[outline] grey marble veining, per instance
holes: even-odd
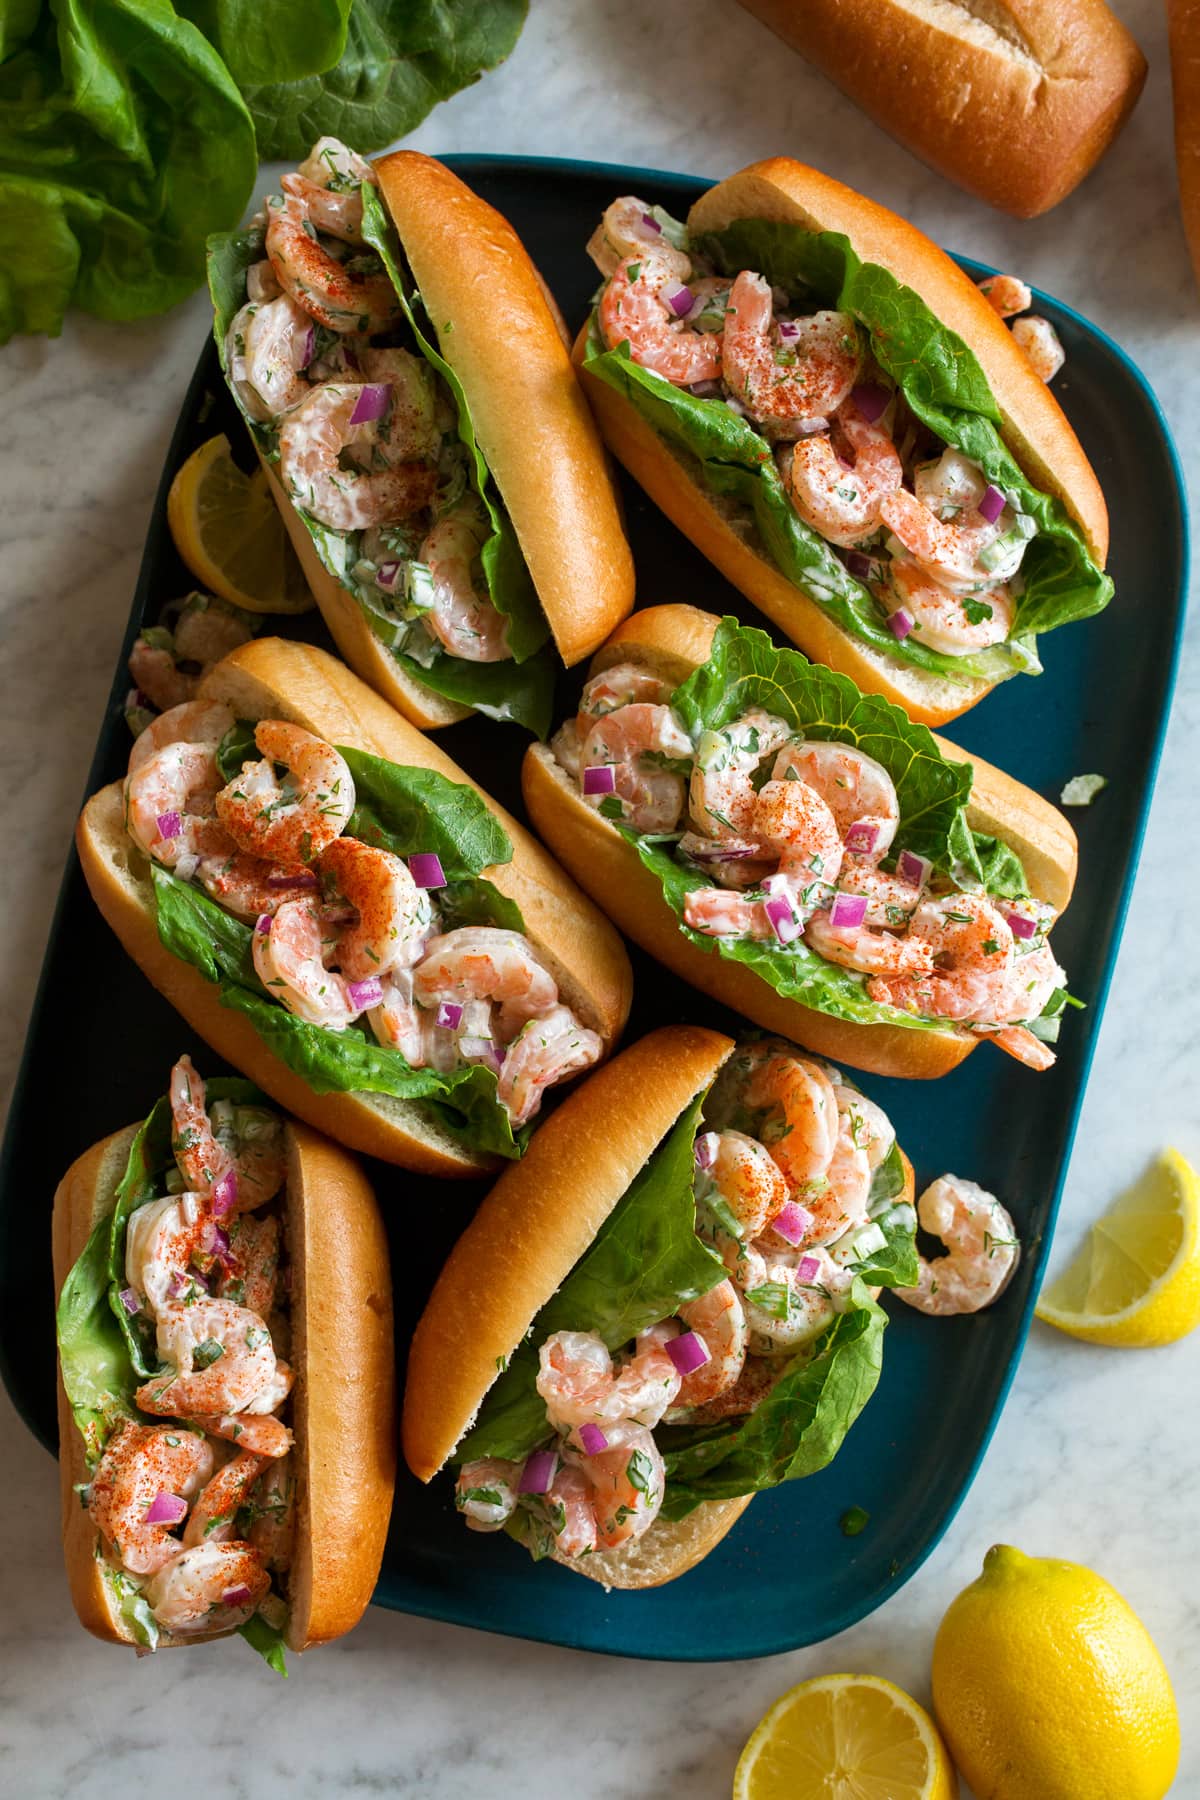
[[[1164,1651],[1190,1732],[1176,1794],[1200,1794],[1200,1620],[1197,1602],[1200,1452],[1195,1429],[1198,1343],[1125,1356],[1077,1345],[1036,1326],[981,1473],[942,1545],[914,1580],[868,1621],[816,1649],[764,1662],[696,1669],[622,1662],[517,1643],[371,1610],[359,1631],[277,1683],[234,1644],[133,1663],[78,1630],[61,1572],[55,1468],[0,1398],[0,1524],[7,1560],[0,1601],[0,1793],[77,1800],[188,1782],[236,1797],[396,1794],[470,1800],[482,1793],[545,1800],[569,1792],[594,1800],[726,1794],[739,1746],[766,1706],[796,1679],[837,1668],[870,1668],[927,1697],[931,1637],[945,1607],[998,1539],[1091,1563],[1132,1599]],[[719,176],[762,154],[789,150],[904,212],[948,246],[1016,270],[1079,307],[1127,347],[1159,390],[1188,468],[1200,447],[1200,307],[1176,214],[1165,34],[1158,0],[1118,0],[1152,63],[1147,91],[1124,136],[1097,175],[1046,219],[1025,224],[1000,217],[943,183],[893,144],[730,0],[646,9],[635,0],[536,0],[522,41],[507,67],[437,111],[411,141],[421,148],[594,157]],[[0,1094],[11,1085],[61,864],[125,619],[161,461],[207,316],[200,296],[163,319],[121,329],[74,316],[58,342],[19,341],[0,353],[7,430],[0,451],[0,794],[9,853],[0,866],[4,932],[0,1020]],[[1200,1161],[1200,1065],[1192,980],[1179,978],[1200,862],[1194,783],[1200,752],[1200,664],[1193,625],[1133,906],[1092,1076],[1060,1222],[1059,1251],[1164,1142]]]

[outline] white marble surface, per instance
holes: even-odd
[[[664,1794],[707,1800],[726,1794],[738,1747],[766,1706],[793,1681],[838,1667],[875,1670],[926,1696],[932,1635],[945,1607],[997,1539],[1093,1564],[1134,1601],[1172,1670],[1187,1728],[1177,1796],[1200,1794],[1199,1451],[1196,1432],[1197,1341],[1162,1352],[1121,1355],[1076,1345],[1036,1326],[980,1477],[936,1555],[890,1603],[844,1637],[795,1656],[702,1670],[625,1663],[510,1642],[372,1610],[359,1631],[278,1683],[234,1645],[133,1664],[78,1630],[61,1572],[55,1470],[0,1397],[0,1536],[7,1564],[0,1597],[0,1792],[78,1800],[193,1780],[232,1796],[398,1793],[434,1797]],[[1176,217],[1165,35],[1158,0],[1117,0],[1152,62],[1148,89],[1128,129],[1099,173],[1049,218],[1024,224],[1001,218],[938,180],[887,140],[729,0],[645,8],[636,0],[535,0],[523,40],[507,67],[436,112],[412,141],[429,150],[495,150],[604,158],[719,175],[770,151],[792,151],[878,196],[957,249],[1015,269],[1083,309],[1129,348],[1159,390],[1188,464],[1200,447],[1200,309]],[[31,1001],[53,893],[126,614],[163,453],[206,320],[199,296],[166,318],[124,330],[73,317],[59,342],[19,341],[0,353],[7,428],[0,452],[0,802],[4,823],[0,1092],[7,1094]],[[1200,749],[1200,654],[1192,631],[1122,958],[1106,1017],[1063,1209],[1060,1246],[1167,1140],[1200,1161],[1200,1068],[1193,985],[1162,947],[1179,942],[1180,897],[1200,875],[1193,780]]]

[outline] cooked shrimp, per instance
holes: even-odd
[[[465,502],[440,517],[422,542],[418,560],[428,568],[432,581],[433,605],[425,617],[429,629],[450,654],[472,662],[493,662],[512,658],[508,640],[508,621],[482,590],[475,571],[480,551],[490,534],[490,527],[482,508],[473,495]]]
[[[278,1115],[266,1107],[233,1103],[227,1099],[212,1103],[210,1114],[213,1136],[232,1159],[237,1187],[235,1210],[241,1212],[258,1208],[274,1197],[283,1185],[287,1171],[287,1155],[283,1124]]]
[[[683,859],[689,859],[701,867],[719,887],[743,890],[760,887],[774,868],[774,858],[764,853],[762,846],[745,838],[731,837],[719,840],[688,829],[681,834],[677,846],[677,855]]]
[[[571,1009],[559,1004],[546,1014],[528,1020],[508,1045],[498,1080],[497,1099],[508,1112],[513,1126],[520,1127],[539,1110],[545,1089],[600,1061],[605,1047],[599,1034],[582,1026]]]
[[[764,901],[751,900],[743,894],[718,887],[693,889],[686,895],[684,907],[684,923],[693,930],[715,937],[748,937],[764,941],[776,939],[777,933],[766,914]]]
[[[262,260],[249,266],[246,271],[246,292],[248,301],[261,303],[276,299],[283,290],[268,258],[264,257]]]
[[[279,431],[279,471],[286,490],[299,508],[333,530],[352,531],[400,521],[430,505],[436,488],[437,471],[428,461],[380,458],[384,466],[369,471],[344,467],[343,453],[354,451],[361,459],[367,446],[377,446],[389,427],[373,417],[354,423],[354,414],[364,402],[364,384],[327,382],[311,390],[302,402],[285,415]]]
[[[884,497],[879,508],[881,520],[925,572],[940,581],[981,587],[998,586],[1017,572],[1028,540],[1012,533],[1012,515],[1008,507],[993,521],[976,512],[946,520],[914,494],[900,487]],[[985,567],[979,556],[994,546],[998,552],[991,567]],[[999,539],[1011,536],[1011,541],[1001,546]]]
[[[1031,289],[1019,278],[1004,273],[986,277],[976,283],[980,292],[1003,320],[1028,309],[1032,302]]]
[[[249,1498],[248,1509],[253,1518],[247,1533],[248,1540],[269,1570],[283,1573],[291,1566],[295,1523],[295,1481],[289,1457],[285,1455],[269,1464]]]
[[[554,1554],[558,1558],[571,1561],[594,1550],[598,1540],[595,1493],[592,1483],[584,1469],[569,1462],[562,1462],[558,1468],[537,1513],[545,1518],[555,1536]]]
[[[263,303],[249,302],[234,315],[226,338],[226,357],[231,383],[247,414],[259,423],[276,419],[307,396],[311,385],[304,375],[315,354],[315,329],[313,319],[287,292]]]
[[[832,1243],[867,1219],[872,1170],[866,1143],[858,1141],[865,1133],[865,1121],[854,1105],[853,1091],[839,1085],[835,1090],[838,1103],[838,1134],[833,1154],[825,1176],[825,1186],[804,1203],[814,1215],[814,1224],[805,1234],[805,1248]]]
[[[156,1317],[163,1306],[207,1293],[206,1279],[192,1264],[202,1251],[206,1233],[211,1233],[211,1219],[206,1210],[207,1195],[192,1193],[153,1200],[137,1208],[129,1217],[126,1233],[125,1267],[127,1284],[137,1294],[152,1317]]]
[[[434,372],[421,356],[399,347],[378,348],[365,343],[355,357],[361,375],[368,384],[385,384],[390,388],[386,419],[379,422],[379,436],[352,441],[348,451],[353,459],[364,443],[371,454],[363,466],[369,467],[426,460],[436,461],[442,440],[438,422],[438,394]]]
[[[602,292],[598,312],[601,331],[609,350],[627,343],[633,361],[680,387],[717,379],[722,372],[722,334],[693,330],[673,309],[666,296],[679,290],[682,282],[667,257],[650,251],[638,260],[619,262]]]
[[[354,921],[337,929],[333,958],[343,975],[354,982],[385,974],[395,967],[406,967],[418,961],[433,924],[433,906],[426,891],[417,887],[405,861],[384,849],[340,836],[322,852],[318,863],[322,881],[334,887],[356,912]]]
[[[1010,1025],[992,1029],[978,1028],[977,1034],[986,1037],[1019,1062],[1037,1072],[1042,1072],[1053,1066],[1056,1060],[1055,1053],[1029,1029],[1020,1025]]]
[[[206,1106],[206,1085],[185,1053],[172,1068],[169,1084],[169,1099],[172,1116],[172,1150],[179,1168],[192,1189],[201,1194],[210,1194],[215,1185],[234,1167],[234,1158],[230,1150],[216,1140]]]
[[[246,1502],[250,1490],[266,1464],[267,1460],[244,1449],[218,1469],[196,1499],[181,1539],[185,1547],[208,1542],[220,1542],[235,1536],[237,1512]]]
[[[332,192],[360,191],[363,183],[375,184],[376,176],[371,164],[336,137],[324,134],[315,143],[304,160],[298,164],[297,174]]]
[[[901,929],[909,922],[922,896],[922,888],[894,874],[890,875],[873,866],[848,857],[844,863],[838,881],[839,891],[867,898],[868,903],[863,923],[872,928]]]
[[[223,845],[206,851],[200,858],[195,871],[195,879],[208,894],[236,917],[246,922],[253,922],[263,915],[273,915],[282,904],[316,889],[314,874],[302,865],[271,862],[239,850],[222,827],[220,835],[225,841]],[[207,845],[210,840],[207,833],[204,840]]]
[[[852,1143],[866,1155],[869,1170],[873,1173],[889,1155],[896,1139],[895,1129],[882,1108],[840,1077],[834,1083],[839,1115],[839,1132],[847,1132]]]
[[[373,335],[393,328],[402,319],[402,311],[388,274],[373,255],[366,270],[353,261],[341,262],[320,244],[303,198],[287,193],[280,200],[268,199],[265,247],[276,276],[287,293],[313,318],[332,331]]]
[[[194,592],[186,598],[169,628],[163,625],[145,630],[134,643],[128,665],[133,681],[154,707],[164,712],[193,702],[200,681],[216,661],[251,638],[254,630],[232,606],[206,593]]]
[[[614,793],[627,823],[640,832],[670,832],[678,823],[684,805],[685,774],[661,766],[662,758],[690,766],[693,756],[692,742],[668,706],[637,702],[600,717],[592,725],[581,747],[581,771],[604,766],[614,769]],[[584,795],[588,803],[599,808],[613,797],[609,794]]]
[[[344,830],[355,807],[355,785],[347,764],[338,751],[322,739],[294,725],[279,720],[263,720],[255,727],[255,742],[264,760],[245,763],[235,778],[216,795],[216,811],[223,825],[239,846],[253,855],[292,864],[313,862]],[[275,773],[275,764],[287,769],[287,781],[282,787]]]
[[[651,1431],[645,1425],[624,1422],[607,1431],[608,1447],[597,1455],[585,1456],[567,1446],[563,1455],[583,1471],[592,1489],[598,1548],[611,1549],[640,1537],[651,1526],[661,1507],[665,1491],[665,1467]]]
[[[701,1341],[709,1355],[707,1361],[683,1377],[674,1406],[688,1407],[706,1404],[731,1388],[740,1376],[746,1355],[746,1323],[741,1300],[732,1282],[725,1279],[696,1299],[679,1306],[678,1316]]]
[[[782,1172],[790,1193],[805,1190],[825,1177],[838,1142],[839,1116],[836,1089],[821,1065],[788,1052],[771,1049],[755,1066],[744,1089],[745,1106],[764,1115],[758,1136]]]
[[[839,408],[835,421],[843,440],[854,456],[850,467],[836,450],[831,435],[815,434],[799,439],[794,445],[788,477],[789,492],[801,518],[828,541],[851,548],[873,535],[878,528],[881,500],[901,485],[904,467],[889,435],[880,425],[869,423],[850,399]]]
[[[215,1289],[218,1298],[228,1299],[265,1319],[274,1308],[279,1271],[280,1228],[278,1219],[274,1215],[260,1218],[251,1213],[242,1213],[226,1227],[230,1245],[223,1258],[224,1271]]]
[[[853,1277],[834,1262],[825,1248],[807,1246],[803,1251],[773,1252],[764,1257],[752,1248],[743,1263],[743,1302],[748,1330],[750,1351],[757,1356],[770,1357],[791,1354],[813,1341],[833,1321],[840,1297],[851,1288]]]
[[[267,991],[293,1014],[311,1024],[335,1031],[345,1030],[364,1009],[352,1001],[347,980],[327,967],[323,959],[331,946],[324,936],[318,908],[309,901],[290,901],[279,907],[273,918],[260,921],[253,938],[252,955],[255,970]]]
[[[869,997],[914,1013],[956,1020],[994,1020],[1003,1005],[1014,962],[1014,941],[1010,926],[995,904],[983,895],[958,893],[920,902],[903,943],[925,949],[929,956],[928,973],[897,971],[908,979],[871,981],[868,985]]]
[[[772,779],[763,786],[755,801],[752,818],[753,837],[779,856],[779,870],[806,903],[819,897],[814,889],[837,880],[843,858],[843,844],[833,812],[820,794],[804,780]]]
[[[296,200],[302,207],[305,215],[316,230],[350,244],[363,244],[363,210],[361,190],[334,191],[296,171],[285,173],[279,180],[284,194]]]
[[[587,246],[588,253],[605,276],[613,275],[622,259],[649,255],[680,283],[686,283],[692,272],[692,263],[687,254],[672,244],[646,203],[633,196],[623,196],[612,202],[603,214],[601,222]]]
[[[831,740],[804,740],[786,745],[777,756],[771,775],[778,782],[796,775],[821,796],[834,818],[849,866],[876,865],[889,850],[901,817],[896,788],[888,771],[876,760],[854,746]]]
[[[1047,385],[1058,373],[1066,361],[1066,354],[1055,328],[1047,319],[1038,316],[1015,319],[1010,329],[1014,340],[1025,355],[1035,375]]]
[[[157,1346],[164,1370],[137,1389],[137,1404],[145,1413],[182,1415],[271,1410],[260,1403],[283,1383],[269,1330],[260,1316],[227,1300],[202,1299],[185,1306],[164,1307],[158,1315]],[[290,1383],[290,1370],[282,1393],[274,1404],[281,1404]]]
[[[580,728],[586,730],[592,720],[634,702],[662,704],[669,700],[671,692],[670,684],[629,662],[614,664],[592,677],[583,687],[578,710]]]
[[[131,776],[162,749],[172,744],[187,743],[204,746],[214,751],[236,722],[233,711],[224,703],[198,700],[176,706],[152,721],[136,739],[130,753],[128,771]]]
[[[139,635],[130,653],[128,667],[132,681],[151,706],[163,712],[194,699],[200,676],[181,670],[173,649],[160,642],[153,642],[144,635]]]
[[[741,1131],[729,1129],[718,1133],[715,1153],[709,1168],[697,1183],[697,1198],[701,1200],[712,1185],[738,1221],[744,1239],[753,1240],[761,1234],[788,1200],[788,1183],[779,1165],[763,1143]]]
[[[545,1403],[549,1422],[564,1433],[587,1423],[613,1426],[629,1419],[650,1428],[658,1423],[679,1392],[680,1378],[664,1347],[664,1338],[656,1329],[640,1334],[633,1354],[616,1370],[609,1351],[597,1333],[560,1331],[550,1335],[540,1347],[537,1392]]]
[[[178,1634],[200,1631],[211,1633],[231,1631],[251,1617],[270,1589],[270,1578],[256,1552],[245,1541],[229,1540],[191,1546],[175,1557],[147,1586],[144,1593],[156,1620],[165,1629]]]
[[[829,910],[816,912],[808,922],[805,939],[818,955],[838,966],[866,974],[922,978],[933,967],[932,954],[926,943],[907,936],[899,936],[864,925],[853,927],[833,926]]]
[[[478,1531],[494,1531],[500,1529],[516,1509],[518,1503],[517,1486],[521,1471],[521,1463],[497,1458],[482,1458],[461,1466],[455,1485],[455,1506],[464,1516],[469,1528]]]
[[[861,350],[857,325],[849,314],[826,310],[793,319],[774,318],[771,285],[760,275],[743,270],[734,281],[723,336],[723,366],[725,383],[757,422],[768,425],[829,416],[846,401],[859,374]]]
[[[222,780],[212,749],[205,744],[172,742],[139,763],[126,778],[124,793],[127,830],[138,847],[155,861],[189,879],[205,853],[229,841],[213,815],[213,804]]]
[[[896,1290],[898,1297],[918,1310],[935,1316],[974,1313],[994,1302],[1011,1278],[1019,1260],[1020,1244],[1012,1218],[996,1198],[973,1182],[948,1174],[935,1180],[921,1195],[917,1209],[921,1229],[942,1240],[948,1253],[929,1262],[921,1256],[918,1286]]]
[[[213,1452],[201,1434],[181,1426],[147,1426],[125,1421],[112,1433],[92,1477],[88,1500],[89,1515],[127,1570],[135,1574],[154,1574],[179,1553],[180,1543],[166,1524],[147,1524],[146,1515],[159,1492],[189,1500],[208,1481],[213,1469]]]
[[[708,838],[724,841],[751,838],[757,797],[752,777],[762,761],[789,741],[793,730],[787,721],[754,707],[722,730],[705,731],[699,739],[689,786],[689,813],[698,831]]]
[[[547,1016],[558,1003],[557,984],[524,937],[519,932],[492,927],[462,927],[430,940],[414,973],[414,996],[428,1009],[445,1002],[491,1001],[499,1003],[498,1027],[501,1039],[508,1043],[528,1020]]]
[[[913,622],[913,640],[945,655],[961,655],[1006,641],[1011,632],[1016,608],[1011,590],[1005,583],[983,584],[968,593],[956,593],[932,577],[915,562],[894,558],[887,566],[883,600],[895,610],[907,612]]]

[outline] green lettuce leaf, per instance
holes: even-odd
[[[176,0],[176,10],[199,28],[222,59],[241,91],[265,86],[277,90],[332,69],[345,52],[348,24],[355,0],[269,0]],[[258,118],[260,157],[264,158],[277,154],[268,148]],[[319,130],[294,153],[297,159],[306,155]],[[372,140],[372,146],[390,141],[393,133]]]
[[[519,1460],[549,1436],[545,1406],[535,1389],[539,1347],[555,1330],[596,1331],[611,1350],[620,1347],[639,1331],[674,1313],[680,1303],[703,1294],[725,1276],[724,1265],[695,1235],[694,1140],[704,1096],[695,1099],[632,1182],[586,1252],[539,1314],[483,1402],[476,1424],[455,1451],[454,1461],[461,1464],[486,1455]]]
[[[261,1656],[271,1669],[283,1678],[288,1678],[285,1653],[286,1647],[283,1629],[270,1624],[259,1612],[237,1628],[238,1632],[257,1653]]]
[[[863,264],[840,233],[813,233],[779,221],[740,220],[697,246],[727,272],[752,267],[796,297],[849,312],[867,329],[873,354],[903,391],[914,413],[941,438],[978,462],[990,480],[1037,520],[1038,533],[1023,562],[1024,589],[1009,642],[970,655],[951,658],[909,638],[898,643],[887,627],[882,607],[791,506],[767,445],[748,423],[718,401],[690,395],[631,362],[627,346],[606,350],[593,319],[586,356],[587,369],[615,389],[670,443],[708,490],[751,517],[764,551],[788,578],[818,602],[846,632],[886,654],[946,679],[999,681],[1019,672],[1039,673],[1036,633],[1101,611],[1112,595],[1112,581],[1096,566],[1079,531],[1059,501],[1040,493],[1026,478],[999,435],[999,412],[981,367],[965,343],[937,320],[921,299],[878,265]]]
[[[94,1226],[86,1246],[65,1279],[56,1311],[56,1327],[63,1384],[78,1429],[83,1436],[88,1464],[94,1467],[110,1434],[122,1418],[135,1416],[134,1395],[139,1380],[130,1360],[127,1342],[110,1304],[110,1263],[111,1215],[105,1214]]]

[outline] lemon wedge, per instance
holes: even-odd
[[[1196,1172],[1179,1152],[1168,1148],[1092,1227],[1086,1243],[1066,1269],[1041,1292],[1036,1309],[1038,1318],[1079,1339],[1121,1347],[1156,1347],[1177,1341],[1200,1325],[1200,1191]]]
[[[233,460],[228,439],[220,434],[199,447],[177,472],[168,495],[168,521],[174,543],[184,562],[203,586],[238,607],[257,613],[301,613],[315,605],[262,469],[246,477]]]
[[[957,1778],[937,1729],[929,1715],[902,1690],[880,1677],[835,1673],[803,1682],[786,1693],[762,1719],[743,1751],[734,1776],[733,1800],[952,1800],[959,1793]]]

